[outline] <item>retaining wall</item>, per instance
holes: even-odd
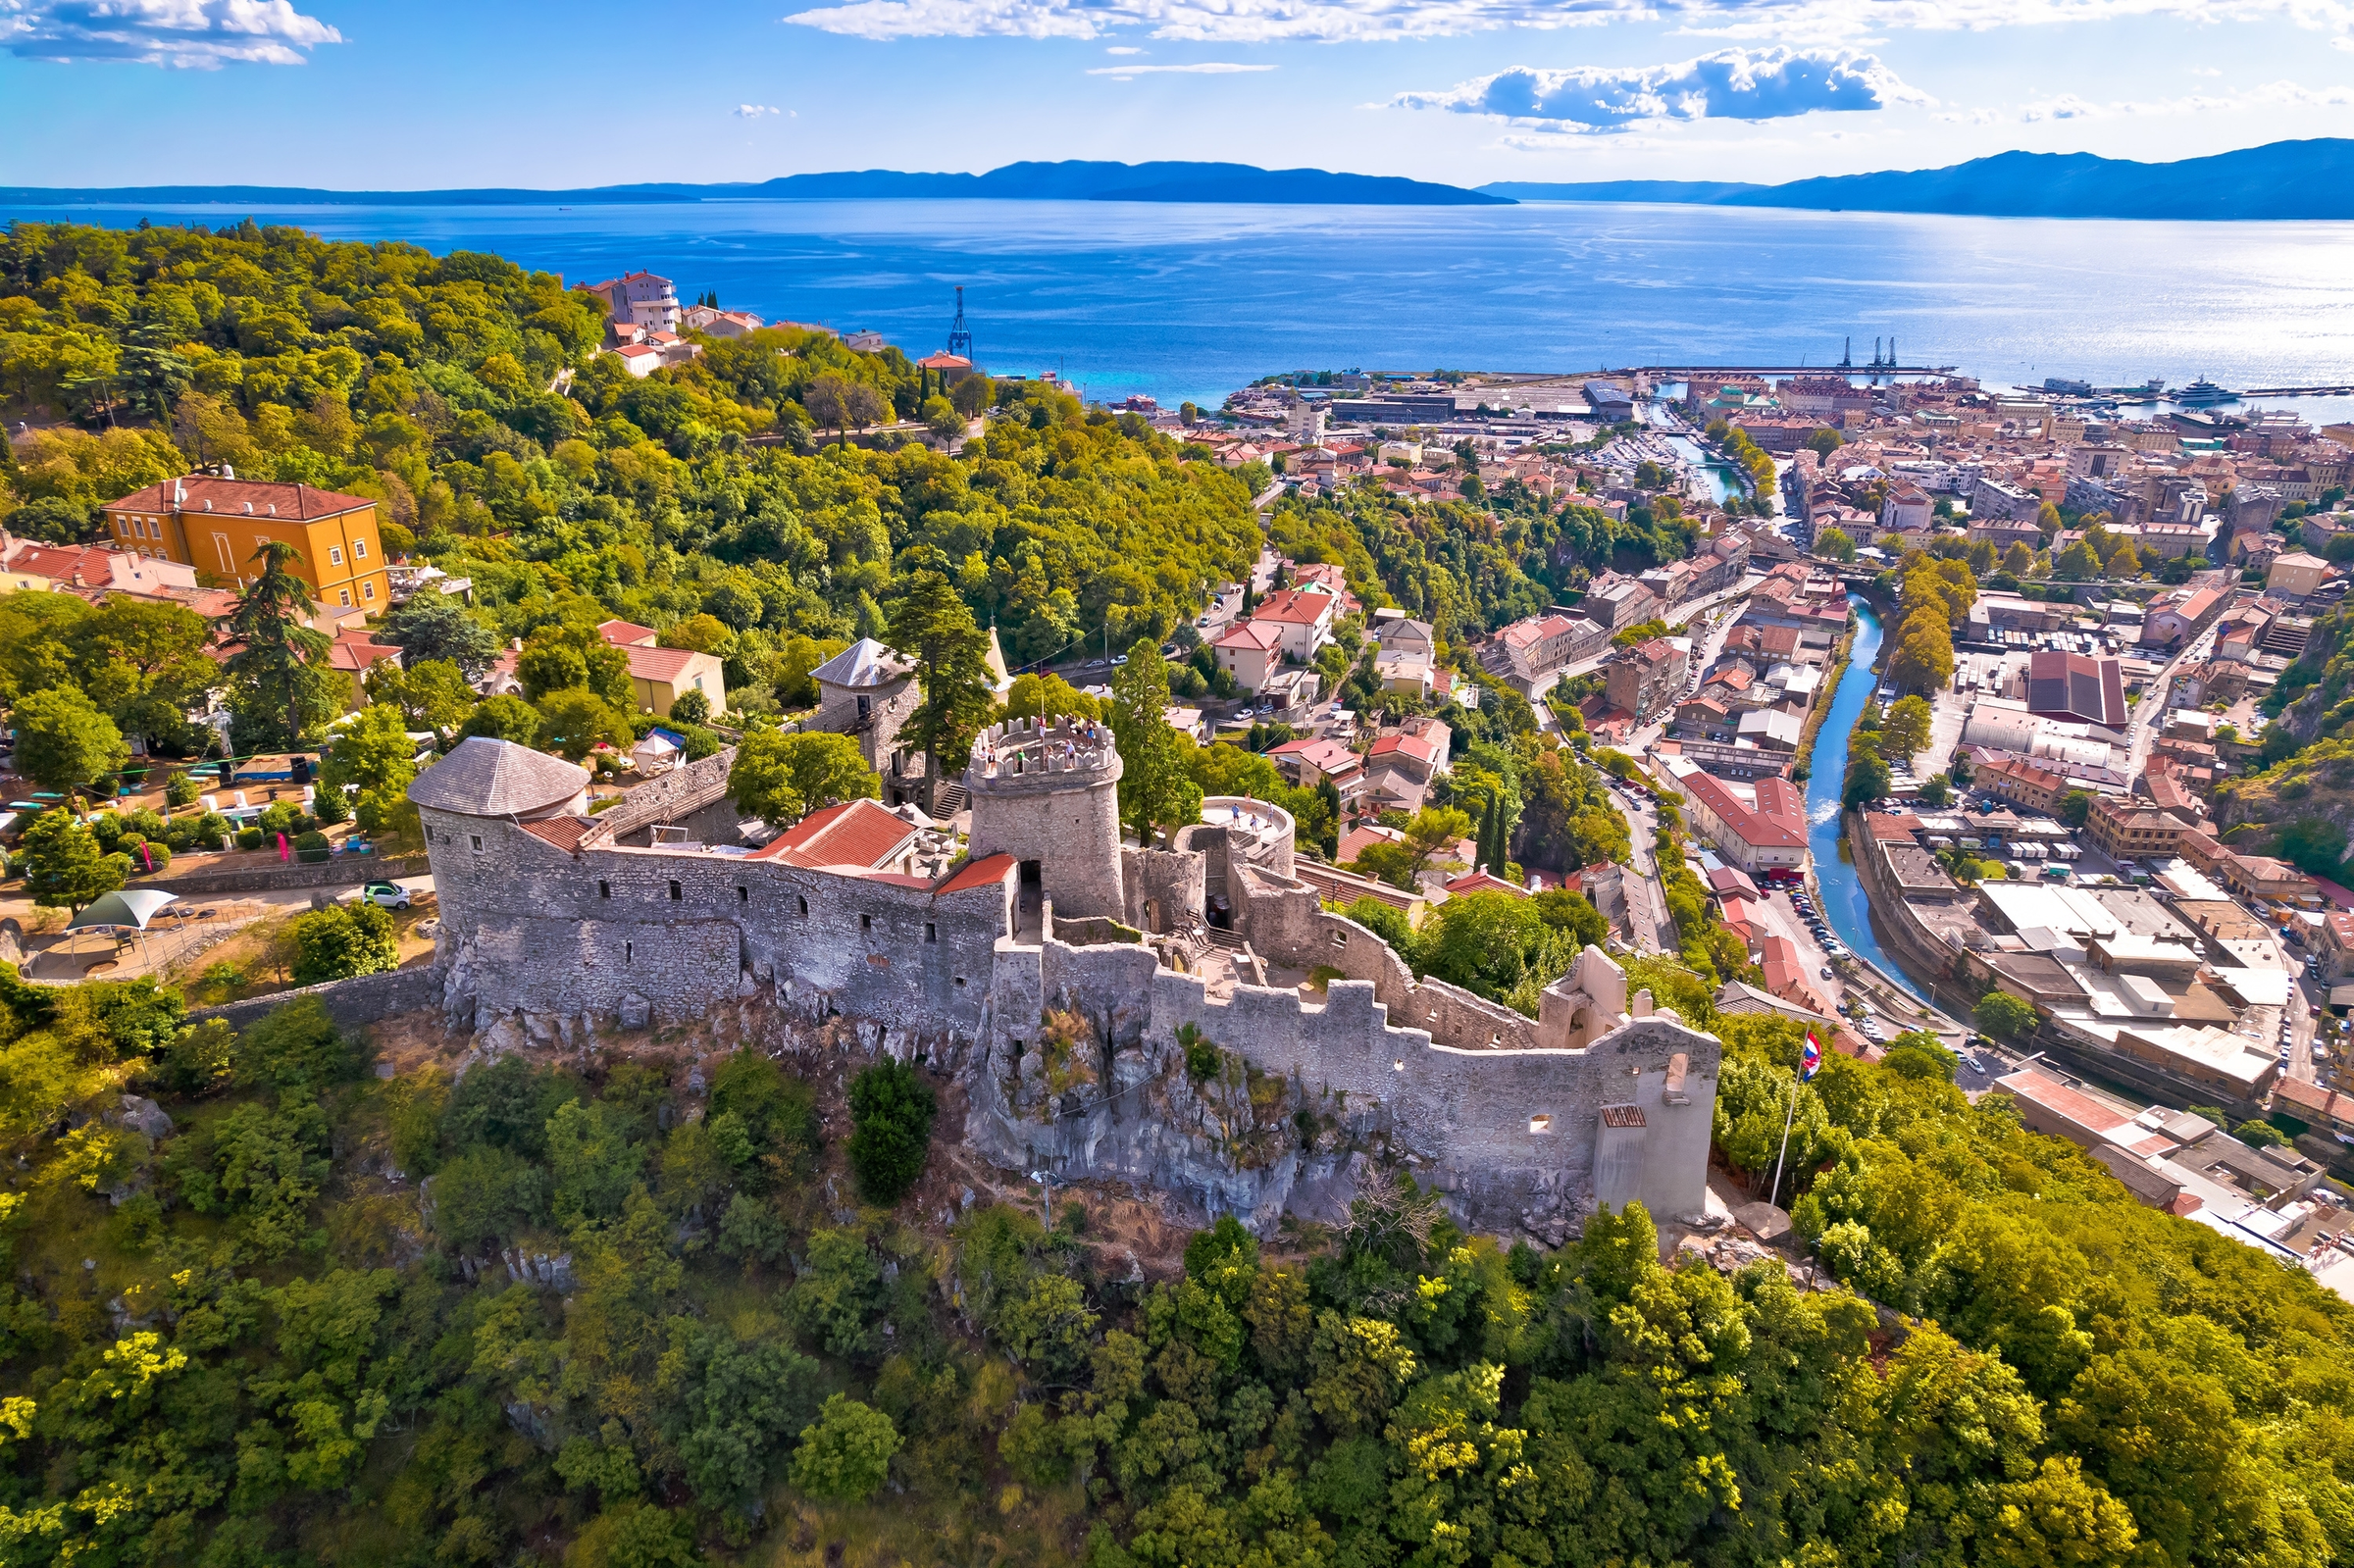
[[[212,867],[135,881],[131,885],[184,896],[279,890],[309,887],[354,885],[366,882],[428,875],[431,866],[425,853],[388,857],[342,855],[318,864],[281,863]]]
[[[352,1029],[403,1013],[435,1006],[440,1002],[442,976],[432,965],[359,977],[212,1007],[189,1010],[191,1021],[220,1018],[240,1031],[291,1002],[314,995],[321,999],[333,1022],[340,1028]]]

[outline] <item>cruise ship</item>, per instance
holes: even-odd
[[[2173,393],[2173,401],[2185,406],[2203,406],[2238,401],[2240,395],[2204,377]]]

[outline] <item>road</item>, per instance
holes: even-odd
[[[2142,773],[2166,712],[2164,698],[2175,674],[2185,665],[2208,658],[2221,625],[2219,621],[2190,641],[2147,686],[2131,717],[2128,737],[2128,779],[2138,779]]]
[[[84,977],[90,965],[113,959],[114,967],[104,972],[107,980],[122,980],[164,973],[214,944],[220,935],[274,915],[280,910],[309,908],[314,892],[327,891],[344,903],[357,899],[361,888],[357,885],[330,889],[285,888],[249,892],[182,896],[152,921],[147,933],[115,948],[111,936],[85,933],[76,939],[59,933],[26,936],[26,978],[48,983],[68,983]],[[37,912],[27,898],[0,898],[0,918],[14,918],[30,933]],[[421,902],[435,890],[431,875],[393,879]],[[169,881],[155,885],[169,892]]]

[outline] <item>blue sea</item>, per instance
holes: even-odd
[[[1887,337],[1906,363],[1953,365],[1997,386],[2067,376],[2111,385],[2210,377],[2230,386],[2354,382],[2354,224],[2175,224],[1981,219],[1626,205],[1527,205],[1493,208],[1249,207],[1049,202],[827,201],[494,208],[296,207],[249,214],[331,236],[490,251],[581,282],[644,267],[675,278],[683,299],[715,290],[723,306],[844,329],[874,329],[917,355],[943,347],[960,283],[979,361],[1000,374],[1059,371],[1100,399],[1136,393],[1211,403],[1260,375],[1302,369],[1573,371],[1651,362],[1835,364],[1849,338],[1858,364]],[[233,223],[247,208],[0,209],[0,219]],[[2329,421],[2354,416],[2354,399],[2328,399],[2281,405]]]

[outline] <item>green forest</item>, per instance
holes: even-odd
[[[0,970],[0,1112],[14,1158],[0,1202],[0,1560],[12,1564],[853,1564],[1250,1565],[2001,1564],[2312,1565],[2354,1556],[2354,1313],[2304,1276],[2201,1227],[2141,1207],[2073,1144],[2022,1133],[2001,1097],[1967,1105],[1933,1045],[1903,1042],[1876,1068],[1834,1056],[1797,1092],[1792,1156],[1805,1263],[1663,1267],[1648,1216],[1600,1214],[1558,1252],[1460,1234],[1410,1181],[1363,1192],[1346,1223],[1254,1239],[1229,1219],[1201,1231],[1141,1284],[1106,1227],[1118,1196],[1069,1189],[958,1210],[930,1075],[885,1062],[843,1082],[742,1050],[703,1073],[655,1050],[394,1071],[304,1001],[234,1034],[140,983],[35,989]],[[1633,960],[1630,976],[1728,1041],[1715,1123],[1720,1155],[1763,1183],[1793,1092],[1796,1025],[1711,1014],[1706,986],[1665,960]],[[504,1256],[549,1272],[515,1284]]]

